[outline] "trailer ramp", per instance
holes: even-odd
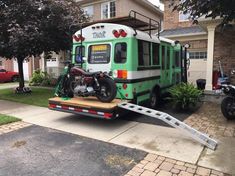
[[[139,113],[145,115],[161,120],[168,124],[185,132],[194,139],[211,149],[214,150],[216,149],[217,143],[216,141],[212,139],[207,135],[198,131],[184,123],[175,118],[170,115],[166,113],[155,110],[141,106],[130,103],[124,102],[122,102],[118,104],[118,107],[122,108]]]

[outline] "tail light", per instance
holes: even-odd
[[[78,36],[74,35],[73,34],[73,39],[78,42],[86,40],[85,39],[83,36],[79,35]]]
[[[127,35],[127,34],[122,28],[121,30],[120,28],[119,33],[121,37],[126,37]]]
[[[124,84],[122,85],[124,90],[127,89],[127,84]]]
[[[120,33],[116,30],[113,30],[113,35],[117,38],[121,37],[120,36]]]
[[[127,79],[127,70],[118,70],[117,73],[117,78],[126,79]]]
[[[113,31],[113,35],[117,38],[119,38],[121,36],[122,37],[126,37],[127,35],[127,33],[122,29],[118,30],[120,31],[114,30]]]

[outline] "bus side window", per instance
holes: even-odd
[[[162,54],[162,69],[165,69],[165,46],[162,46],[161,50]]]
[[[175,54],[175,67],[180,67],[180,58],[179,53],[180,55],[179,51],[176,51]]]
[[[77,46],[75,52],[75,62],[77,63],[81,63],[82,60],[81,53],[84,58],[85,54],[85,47],[84,46],[80,47],[82,46]]]
[[[138,41],[138,58],[139,66],[150,66],[151,61],[150,58],[150,43],[148,42],[143,41],[139,40]]]
[[[169,70],[170,68],[170,59],[171,61],[170,56],[170,47],[167,47],[167,61],[166,65],[167,63],[167,68],[165,69]]]
[[[153,65],[159,65],[160,64],[159,55],[159,47],[160,45],[156,43],[153,43],[152,46],[152,55],[153,59],[152,57],[153,60],[152,61]]]
[[[115,63],[125,63],[127,59],[127,44],[125,43],[117,43],[115,46],[115,55],[114,59]]]

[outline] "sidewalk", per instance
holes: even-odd
[[[219,145],[217,151],[212,151],[209,149],[204,149],[204,147],[189,137],[184,134],[179,130],[165,127],[121,120],[107,121],[98,119],[94,119],[82,116],[78,116],[66,113],[52,111],[45,108],[27,105],[6,101],[0,100],[0,113],[11,115],[22,119],[23,121],[37,125],[59,130],[87,137],[132,148],[136,148],[158,155],[171,158],[175,160],[179,160],[187,163],[196,164],[204,167],[208,167],[213,169],[232,174],[235,173],[235,142],[234,138],[222,137],[219,140]]]

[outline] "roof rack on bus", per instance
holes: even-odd
[[[159,21],[157,21],[140,13],[133,10],[131,10],[129,14],[129,26],[130,26],[136,30],[144,31],[149,33],[149,35],[152,35],[152,31],[155,31],[155,34],[156,32],[159,38],[161,26]]]

